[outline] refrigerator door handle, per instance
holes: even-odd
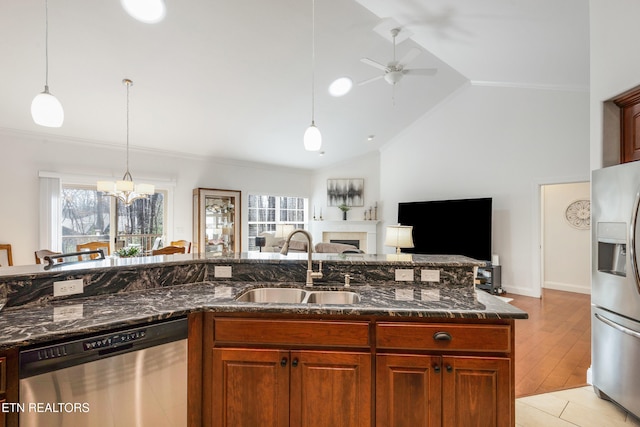
[[[595,317],[607,325],[619,331],[629,335],[636,338],[640,339],[640,332],[631,329],[617,323],[607,318],[596,313]]]
[[[636,245],[636,231],[638,216],[640,209],[640,192],[638,192],[635,197],[630,225],[630,237],[630,246],[629,250],[630,260],[634,274],[636,287],[639,294],[640,292],[640,273],[636,257],[637,256]]]

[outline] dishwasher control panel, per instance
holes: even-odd
[[[83,347],[85,351],[114,347],[123,344],[138,340],[144,338],[146,335],[146,329],[139,329],[141,330],[129,331],[104,337],[95,338],[91,340],[83,342]]]

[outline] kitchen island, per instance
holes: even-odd
[[[340,418],[323,417],[334,425],[392,425],[392,416],[399,416],[397,405],[419,405],[413,419],[439,419],[438,425],[461,425],[456,405],[474,406],[463,414],[494,420],[490,425],[510,426],[514,421],[513,358],[513,321],[527,314],[484,292],[476,292],[466,273],[477,264],[475,260],[432,258],[397,264],[369,258],[325,259],[326,282],[319,281],[313,289],[355,292],[361,300],[354,304],[283,303],[242,302],[235,299],[250,289],[266,287],[303,287],[303,280],[287,280],[303,274],[307,265],[299,259],[268,257],[249,260],[241,256],[231,259],[202,260],[194,257],[184,260],[168,257],[162,264],[143,263],[138,275],[173,266],[173,277],[178,277],[194,265],[201,271],[215,271],[215,266],[231,266],[239,275],[225,279],[199,275],[209,280],[135,290],[123,288],[114,292],[94,292],[79,298],[41,298],[0,311],[0,341],[9,382],[17,380],[17,352],[21,347],[182,317],[189,317],[189,425],[247,425],[259,412],[269,419],[301,420],[318,409]],[[396,282],[387,277],[396,269],[439,269],[440,282]],[[134,274],[126,261],[117,275],[108,266],[52,273],[59,279],[61,274],[111,277]],[[276,387],[250,406],[248,399],[256,394],[250,379],[276,378],[271,386]],[[334,408],[316,403],[327,401],[325,383],[345,393]],[[355,279],[347,290],[340,282],[346,272]],[[14,274],[0,278],[11,285],[21,283]],[[7,388],[6,401],[14,402],[16,389]],[[227,374],[233,370],[242,380],[243,388]],[[35,280],[45,271],[26,273]],[[255,280],[246,280],[252,267],[260,272],[253,272]],[[232,397],[245,396],[242,406]],[[423,384],[422,392],[416,394],[415,384]],[[321,375],[310,383],[301,379]],[[110,288],[96,281],[96,289]],[[286,384],[288,399],[281,398]],[[124,281],[111,280],[112,287]]]

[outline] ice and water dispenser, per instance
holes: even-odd
[[[597,229],[598,271],[621,276],[626,276],[627,233],[627,224],[623,222],[597,222]]]

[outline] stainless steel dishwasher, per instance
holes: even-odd
[[[187,319],[179,319],[121,330],[24,350],[20,354],[20,427],[48,426],[53,427],[89,426],[93,427],[150,426],[186,426],[187,419]]]

